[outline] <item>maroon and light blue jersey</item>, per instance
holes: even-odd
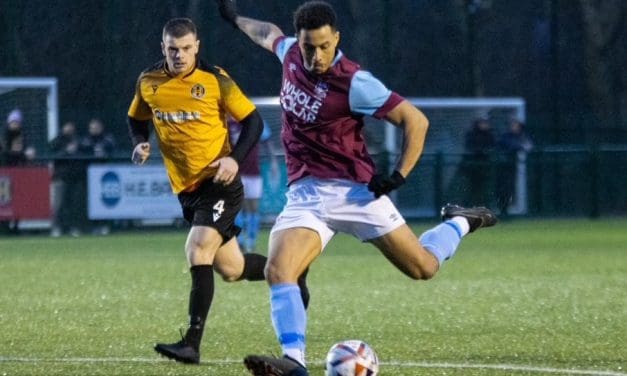
[[[345,57],[339,50],[329,70],[323,74],[319,75],[307,71],[303,64],[303,59],[296,38],[283,36],[274,41],[273,50],[283,64],[283,74],[280,101],[282,109],[282,124],[281,137],[285,151],[289,184],[303,177],[312,176],[324,179],[338,178],[363,183],[369,182],[375,170],[373,161],[367,150],[362,131],[364,124],[363,120],[364,114],[379,119],[384,117],[403,100],[401,96],[389,90],[369,72],[360,69],[359,65]]]
[[[258,143],[256,143],[246,156],[239,164],[239,174],[242,175],[254,176],[261,175],[260,166],[259,143],[268,141],[270,138],[272,133],[265,120],[263,124],[264,125],[263,130]],[[239,138],[242,128],[241,124],[232,119],[227,120],[231,145],[235,145],[235,144]]]

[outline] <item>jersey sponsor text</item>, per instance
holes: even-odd
[[[154,116],[159,120],[164,122],[181,124],[185,122],[192,121],[200,120],[201,118],[200,112],[196,111],[189,112],[187,111],[165,112],[156,109],[154,112]]]
[[[281,105],[284,111],[291,113],[300,119],[307,123],[312,123],[316,121],[322,102],[322,101],[308,94],[304,91],[297,87],[287,79],[285,79],[281,92]]]

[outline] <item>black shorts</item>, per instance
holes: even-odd
[[[244,197],[241,179],[238,175],[232,183],[226,186],[219,183],[214,183],[211,177],[201,183],[199,187],[195,190],[190,192],[182,192],[177,195],[182,208],[184,218],[193,226],[207,226],[215,229],[223,236],[223,243],[238,235],[241,229],[234,224],[235,219],[241,208]]]

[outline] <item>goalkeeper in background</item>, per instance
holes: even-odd
[[[294,12],[295,37],[287,36],[274,24],[238,16],[234,0],[216,0],[222,17],[262,47],[274,53],[281,63],[283,72],[280,100],[282,111],[282,140],[285,150],[288,173],[288,200],[271,231],[266,277],[270,287],[271,313],[273,325],[283,353],[281,358],[262,355],[248,355],[243,362],[254,375],[278,375],[289,376],[308,375],[305,360],[306,311],[299,297],[297,278],[321,253],[325,246],[337,232],[345,232],[374,245],[400,270],[412,279],[430,279],[436,274],[443,262],[453,256],[463,236],[479,228],[495,225],[496,217],[486,208],[464,208],[454,205],[442,207],[443,223],[416,237],[387,195],[402,185],[421,155],[429,122],[423,113],[398,94],[390,90],[371,74],[349,59],[338,48],[340,37],[333,8],[326,2],[310,1],[303,4]],[[393,172],[376,172],[362,133],[364,115],[387,120],[403,132],[402,150]]]
[[[131,160],[141,165],[150,155],[149,124],[152,120],[173,192],[178,195],[184,217],[191,225],[185,246],[192,281],[189,299],[189,325],[183,339],[173,344],[158,343],[154,349],[163,356],[185,363],[199,363],[201,338],[214,293],[214,269],[227,281],[250,280],[264,280],[265,256],[251,253],[242,255],[235,237],[240,230],[233,222],[242,205],[243,190],[237,166],[256,145],[263,129],[263,122],[255,106],[241,91],[234,81],[221,68],[204,63],[197,58],[199,43],[196,27],[189,18],[176,18],[167,22],[163,29],[161,48],[165,58],[142,73],[137,82],[135,95],[128,111],[128,124],[134,147]],[[231,147],[226,120],[227,113],[243,125],[238,142]]]

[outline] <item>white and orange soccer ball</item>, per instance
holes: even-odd
[[[379,367],[378,357],[372,348],[367,344],[360,340],[346,340],[333,345],[329,351],[326,358],[325,373],[326,376],[377,376]]]

